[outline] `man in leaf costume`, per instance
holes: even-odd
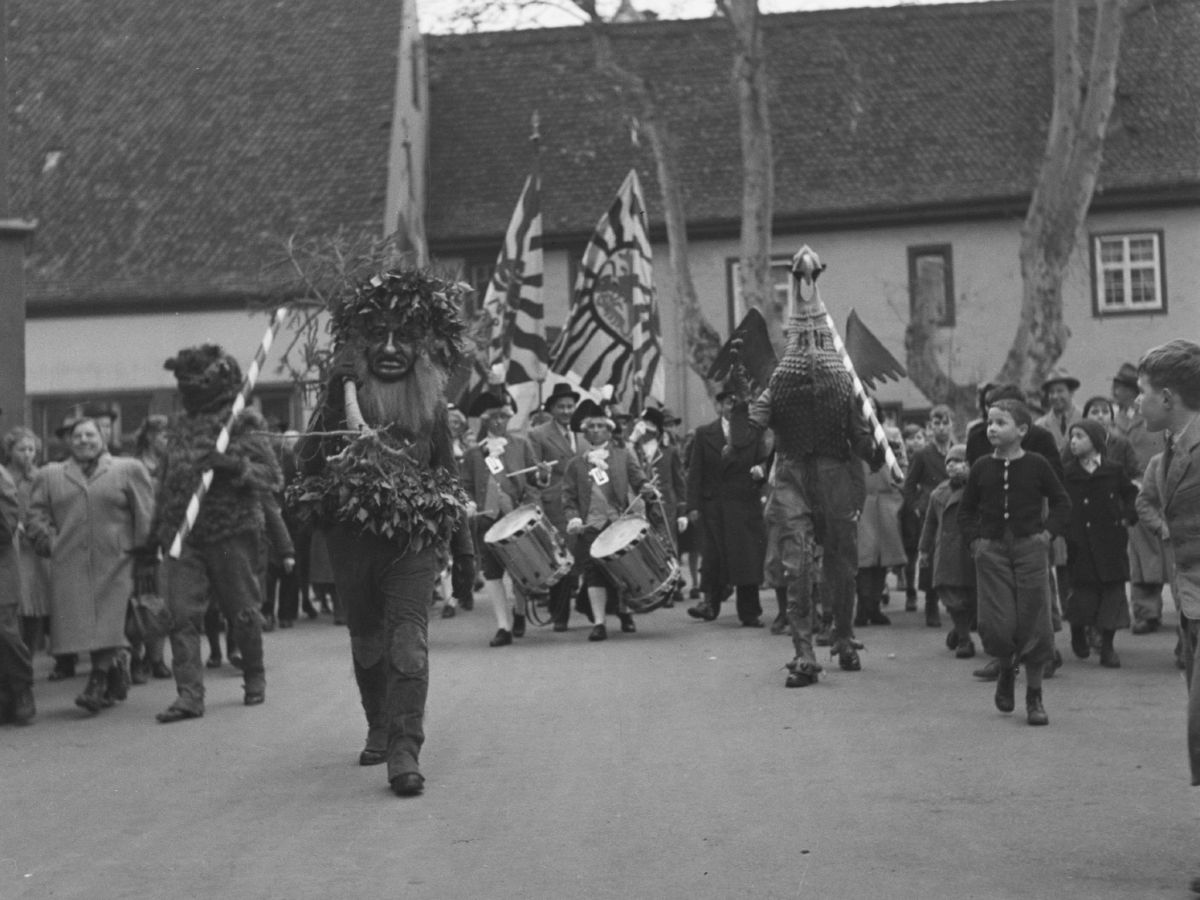
[[[355,677],[369,728],[360,764],[387,764],[388,781],[397,796],[421,794],[424,782],[418,765],[428,684],[427,612],[443,549],[466,501],[457,479],[444,393],[448,373],[461,356],[460,298],[467,286],[444,282],[424,270],[393,269],[359,282],[332,312],[333,352],[321,405],[296,449],[302,480],[288,491],[291,503],[325,527],[335,584],[347,612]]]

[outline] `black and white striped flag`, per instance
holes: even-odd
[[[545,381],[548,354],[544,328],[542,222],[540,208],[540,185],[537,176],[531,175],[527,180],[506,232],[505,239],[484,297],[483,307],[491,321],[491,336],[488,355],[489,367],[509,385]]]
[[[643,195],[636,171],[630,171],[608,211],[600,220],[584,254],[576,283],[568,322],[551,353],[551,370],[563,374],[573,370],[584,388],[593,389],[612,384],[616,403],[635,393],[641,405],[651,396],[662,404],[664,397],[659,321],[654,297],[651,247],[647,236]]]

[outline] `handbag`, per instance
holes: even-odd
[[[131,595],[127,608],[125,624],[125,637],[134,645],[144,644],[156,639],[166,637],[170,630],[171,620],[169,611],[164,600],[156,593]]]

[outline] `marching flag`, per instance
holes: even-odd
[[[615,401],[621,402],[632,391],[642,405],[650,396],[663,404],[665,391],[662,367],[659,320],[654,298],[651,248],[646,231],[644,198],[636,171],[630,171],[608,211],[600,220],[584,254],[567,323],[551,354],[551,370],[563,374],[574,371],[584,388],[591,390],[612,384]]]
[[[488,352],[488,366],[501,374],[503,383],[511,385],[544,381],[547,369],[548,355],[544,328],[542,222],[540,208],[540,185],[537,176],[531,175],[527,180],[506,232],[505,239],[484,297],[483,307],[491,322],[491,336]]]

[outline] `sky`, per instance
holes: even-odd
[[[507,0],[508,11],[482,17],[478,30],[505,30],[517,28],[566,26],[580,24],[583,20],[579,14],[570,12],[574,5],[568,0],[537,0],[536,4],[529,4],[527,0]],[[457,11],[466,7],[479,8],[485,4],[502,5],[495,0],[416,0],[422,33],[460,32],[471,29],[464,20],[456,18]],[[894,0],[759,0],[760,10],[765,13],[786,12],[850,7],[911,5],[928,2],[946,2],[946,0],[908,0],[907,4]],[[634,8],[652,10],[664,19],[701,18],[711,16],[716,4],[711,0],[633,0]],[[601,12],[612,12],[620,0],[598,0]],[[525,5],[527,9],[512,11],[518,4]]]

